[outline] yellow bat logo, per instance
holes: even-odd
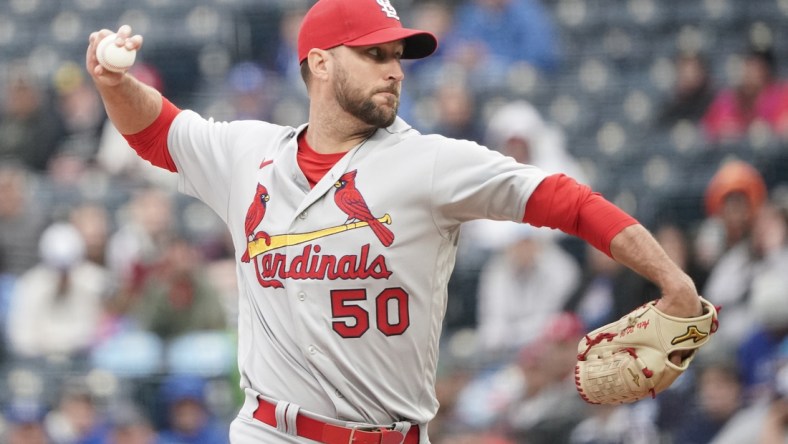
[[[671,345],[676,345],[691,339],[695,343],[696,343],[705,338],[710,334],[702,332],[694,325],[688,327],[686,333],[682,335],[676,337],[671,341]]]
[[[319,238],[336,234],[342,232],[368,226],[368,222],[360,221],[358,222],[331,227],[311,232],[303,233],[274,235],[267,239],[262,238],[248,242],[247,249],[250,258],[253,258],[268,251],[309,242]],[[376,220],[384,224],[391,224],[392,220],[390,215],[387,213]]]

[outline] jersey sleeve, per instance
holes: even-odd
[[[124,134],[122,135],[138,156],[155,166],[173,172],[177,172],[176,168],[167,147],[167,137],[172,122],[178,114],[180,110],[166,98],[162,96],[162,108],[160,114],[151,125],[139,132],[134,134]]]
[[[557,229],[580,238],[584,240],[611,257],[610,244],[613,238],[624,228],[637,223],[635,219],[617,207],[586,185],[580,184],[573,179],[562,174],[555,174],[544,179],[533,193],[526,206],[523,221],[538,227],[544,226]]]
[[[200,199],[213,209],[223,220],[227,221],[228,201],[234,178],[243,166],[243,160],[248,152],[257,149],[262,149],[260,140],[270,140],[277,127],[264,122],[252,121],[217,122],[212,119],[205,119],[193,111],[183,110],[173,121],[168,136],[168,144],[170,152],[179,173],[179,188],[181,192]]]
[[[435,206],[439,209],[440,215],[449,221],[459,223],[476,219],[508,220],[522,222],[525,206],[531,194],[548,174],[537,167],[517,163],[514,159],[472,142],[444,139],[436,157],[433,181],[433,198]]]

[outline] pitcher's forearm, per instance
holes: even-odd
[[[689,292],[694,293],[696,289],[691,279],[667,254],[646,228],[639,224],[629,226],[616,235],[611,242],[611,255],[619,262],[658,285],[667,294],[671,294]]]
[[[162,103],[161,94],[155,89],[139,81],[127,73],[118,84],[110,86],[96,82],[96,86],[102,98],[108,117],[121,134],[136,134],[152,124],[161,111]]]
[[[629,226],[616,235],[611,242],[611,254],[614,259],[651,281],[661,288],[664,296],[670,296],[696,295],[697,290],[691,278],[673,261],[669,257],[661,246],[646,228],[638,224]]]
[[[661,297],[656,306],[665,314],[681,317],[688,317],[699,316],[702,312],[702,308],[694,282],[667,254],[661,246],[646,228],[641,225],[637,224],[625,228],[614,237],[611,242],[611,255],[619,262],[633,270],[654,283],[661,289]]]

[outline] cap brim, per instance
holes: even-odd
[[[343,43],[346,46],[354,47],[363,46],[368,46],[400,40],[404,40],[405,44],[402,59],[417,59],[426,57],[432,54],[437,48],[438,43],[436,38],[432,33],[425,31],[396,27],[398,28],[386,28],[370,33],[348,42]]]

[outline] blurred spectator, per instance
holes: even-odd
[[[675,81],[670,96],[661,106],[657,119],[658,126],[668,127],[682,120],[687,120],[693,123],[699,123],[714,97],[714,91],[707,60],[699,54],[694,52],[685,52],[676,56],[674,60],[675,72]]]
[[[84,165],[92,161],[97,151],[98,139],[105,117],[105,113],[97,92],[86,77],[83,68],[75,62],[66,62],[61,65],[54,74],[53,81],[56,97],[57,110],[62,117],[65,132],[64,139],[60,146],[60,151],[76,158]]]
[[[106,440],[101,444],[156,444],[158,441],[158,436],[151,423],[142,411],[136,405],[121,405],[110,410],[109,429]]]
[[[46,229],[40,239],[39,250],[41,262],[18,278],[10,303],[7,334],[12,348],[17,355],[25,357],[41,357],[52,356],[75,357],[86,351],[94,342],[101,311],[102,298],[108,295],[109,279],[105,269],[85,259],[85,243],[78,231],[68,223],[55,223]]]
[[[639,413],[637,409],[631,406],[599,405],[592,408],[591,414],[571,430],[569,444],[624,444],[650,444],[660,442],[658,432],[651,421]]]
[[[519,162],[536,166],[551,174],[563,173],[582,183],[588,183],[578,161],[566,150],[564,133],[558,126],[545,121],[537,109],[531,104],[525,101],[520,100],[506,104],[492,114],[487,125],[485,139],[486,146],[500,151],[505,155],[510,156]]]
[[[712,218],[718,218],[724,227],[725,237],[722,254],[711,270],[701,293],[712,302],[726,307],[720,315],[720,321],[725,323],[725,329],[720,330],[722,336],[736,343],[743,339],[742,335],[749,331],[752,321],[746,302],[756,265],[760,262],[766,252],[762,249],[770,243],[753,243],[752,234],[756,218],[767,196],[767,191],[760,173],[749,164],[739,161],[732,161],[723,165],[711,180],[707,188],[705,198],[707,214]]]
[[[482,270],[479,283],[478,296],[479,311],[478,332],[481,345],[486,352],[502,352],[514,350],[535,339],[544,330],[548,317],[559,312],[579,283],[580,267],[574,258],[555,242],[552,232],[538,229],[529,225],[512,223],[502,225],[498,228],[508,240],[506,246],[491,257]]]
[[[436,380],[436,396],[441,406],[429,426],[429,434],[433,443],[454,443],[453,439],[463,432],[467,432],[467,427],[461,427],[457,420],[457,403],[461,395],[471,379],[480,376],[474,367],[465,360],[456,358],[455,347],[448,347],[440,353],[442,357]],[[469,340],[461,347],[463,352],[472,349],[473,336],[469,329],[461,332],[456,336],[447,333],[443,337],[450,338],[448,342],[460,342],[455,338],[463,336]],[[473,356],[472,352],[467,354]],[[482,393],[489,393],[489,390]]]
[[[481,142],[481,131],[477,111],[476,100],[471,89],[462,82],[445,82],[436,88],[432,96],[435,103],[435,110],[432,114],[436,122],[430,126],[429,131],[455,138]]]
[[[682,413],[676,416],[679,422],[677,429],[673,437],[674,442],[685,444],[704,444],[710,442],[745,403],[739,373],[734,359],[727,357],[723,358],[711,359],[706,363],[697,362],[696,367],[695,395],[691,400],[691,405],[683,406]]]
[[[782,399],[778,399],[771,404],[767,412],[767,416],[763,422],[761,431],[758,442],[761,444],[780,444],[785,443],[788,438],[788,429],[786,426],[788,423],[788,400]]]
[[[164,381],[161,391],[161,396],[167,412],[167,426],[160,432],[160,444],[218,444],[229,443],[229,429],[219,424],[213,416],[205,401],[206,381],[198,376],[188,375],[171,375]]]
[[[779,344],[788,334],[788,306],[785,302],[785,297],[788,292],[788,242],[786,216],[777,208],[769,204],[760,211],[754,225],[751,250],[753,257],[749,272],[750,281],[745,294],[746,313],[751,317],[752,328],[746,331],[739,352],[739,364],[742,369],[744,382],[751,395],[757,396],[759,390],[768,383],[775,369],[775,361]]]
[[[771,48],[754,48],[745,57],[741,78],[736,85],[720,92],[716,97],[702,119],[703,126],[710,140],[714,142],[741,138],[753,123],[764,122],[774,132],[781,135],[788,135],[788,87],[777,78],[776,56]]]
[[[167,191],[152,187],[135,191],[123,209],[118,213],[117,230],[110,236],[107,253],[107,262],[111,271],[118,276],[122,285],[127,286],[136,292],[153,265],[159,260],[168,241],[172,238],[176,220],[173,195]]]
[[[465,81],[465,76],[458,76],[463,69],[447,59],[446,55],[454,44],[453,28],[454,20],[454,10],[449,6],[450,2],[443,0],[429,0],[416,3],[411,10],[409,23],[416,29],[422,29],[433,33],[440,43],[433,54],[426,58],[403,61],[403,67],[410,81],[406,81],[403,87],[405,91],[411,92],[413,96],[419,97],[429,94],[448,81],[459,80]]]
[[[235,261],[231,258],[225,257],[223,258],[214,258],[207,263],[205,273],[207,278],[216,289],[222,302],[227,318],[227,326],[231,328],[237,326],[239,308],[238,303],[237,278],[235,274]]]
[[[574,380],[574,373],[577,357],[577,345],[586,329],[583,323],[576,315],[569,313],[559,313],[549,318],[539,339],[521,350],[518,362],[524,381],[524,388],[520,397],[510,406],[506,415],[506,431],[517,442],[527,442],[533,444],[547,444],[567,442],[572,429],[580,422],[586,413],[586,404],[578,396]]]
[[[570,430],[580,419],[585,410],[585,404],[577,394],[574,381],[574,373],[578,343],[586,328],[575,314],[563,312],[548,316],[539,334],[533,338],[502,365],[480,373],[459,392],[452,414],[455,421],[465,429],[477,431],[487,430],[500,432],[515,442],[542,443],[566,442]]]
[[[205,265],[199,251],[185,239],[173,239],[167,246],[160,262],[146,280],[141,289],[141,294],[133,316],[141,328],[153,332],[165,340],[173,339],[186,333],[203,330],[220,330],[226,328],[227,320],[218,291],[205,276]]]
[[[33,194],[34,186],[31,174],[14,164],[3,162],[0,166],[0,265],[2,269],[1,273],[17,277],[34,265],[38,260],[38,240],[41,233],[48,222],[44,209],[45,202]]]
[[[514,442],[543,443],[554,443],[567,442],[570,431],[585,413],[586,405],[577,394],[574,382],[574,371],[577,358],[577,344],[586,328],[575,314],[567,313],[557,313],[547,318],[543,331],[515,354],[515,358],[501,366],[480,373],[458,393],[452,416],[457,430],[494,431]]]
[[[563,309],[577,314],[587,326],[590,331],[618,318],[617,314],[624,309],[616,306],[622,302],[618,300],[622,293],[621,288],[621,277],[625,272],[625,268],[604,253],[591,246],[586,246],[585,260],[582,269],[582,276],[576,289],[564,305]]]
[[[532,65],[541,70],[551,71],[557,68],[558,64],[559,43],[558,36],[549,11],[544,8],[539,0],[471,0],[457,7],[453,31],[458,41],[457,45],[453,47],[451,57],[461,60],[464,66],[474,69],[494,70],[501,66],[505,72],[507,66],[515,62],[522,61]]]
[[[761,173],[748,163],[740,161],[730,161],[721,165],[706,187],[704,199],[706,218],[700,222],[698,231],[695,238],[695,251],[700,265],[707,269],[713,267],[724,253],[749,236],[754,215],[765,199],[768,191]]]
[[[506,90],[509,86],[511,67],[518,65],[531,65],[536,71],[553,72],[558,67],[559,49],[558,35],[548,10],[544,8],[539,0],[470,0],[459,4],[431,2],[427,8],[428,18],[435,19],[437,24],[433,26],[425,23],[425,29],[435,28],[441,41],[437,57],[430,57],[430,61],[416,62],[413,66],[415,88],[424,85],[430,90],[449,80],[462,79],[475,92]],[[447,20],[445,12],[451,12],[452,16]]]
[[[17,162],[36,172],[45,172],[50,160],[57,151],[60,142],[65,134],[60,116],[53,109],[52,104],[48,103],[46,90],[36,82],[35,77],[25,68],[14,69],[5,83],[2,106],[0,113],[0,159],[3,163]]]
[[[300,72],[300,66],[298,62],[297,49],[297,43],[298,33],[302,19],[306,13],[306,9],[302,7],[290,7],[283,11],[283,15],[280,20],[279,37],[279,41],[275,57],[274,64],[275,71],[282,76],[291,87],[300,89],[304,87]]]
[[[99,403],[95,395],[82,378],[77,377],[64,380],[61,385],[61,393],[55,409],[48,414],[46,421],[47,430],[55,444],[101,444],[106,442],[109,426],[105,415],[105,411]]]
[[[44,421],[46,414],[46,410],[42,404],[36,400],[20,399],[13,399],[5,410],[3,418],[6,422],[6,426],[5,433],[0,434],[3,443],[10,444],[53,444],[46,432]]]
[[[110,233],[110,226],[109,217],[106,208],[96,203],[83,203],[71,209],[69,216],[69,221],[79,232],[85,243],[85,255],[86,259],[100,266],[106,266],[106,253],[107,245]]]
[[[784,340],[779,345],[777,355],[779,359],[778,363],[771,375],[769,387],[769,392],[738,412],[711,442],[713,444],[737,444],[747,442],[752,442],[760,444],[779,444],[788,441],[788,431],[786,427],[788,423],[788,341]]]
[[[232,65],[227,71],[223,79],[217,84],[205,84],[207,103],[203,106],[205,114],[209,115],[216,120],[225,121],[253,119],[267,121],[275,121],[275,119],[285,119],[294,125],[299,124],[291,120],[294,115],[300,113],[302,105],[306,103],[306,98],[292,92],[305,90],[299,74],[300,88],[292,90],[293,85],[286,84],[286,80],[272,71],[264,69],[262,65],[253,60],[242,60]],[[281,107],[277,107],[283,102],[288,104]]]
[[[252,119],[270,121],[275,88],[273,83],[274,78],[267,74],[259,64],[249,61],[242,61],[232,66],[227,75],[228,94],[230,98],[230,105],[232,109],[232,113],[227,120],[243,120]]]

